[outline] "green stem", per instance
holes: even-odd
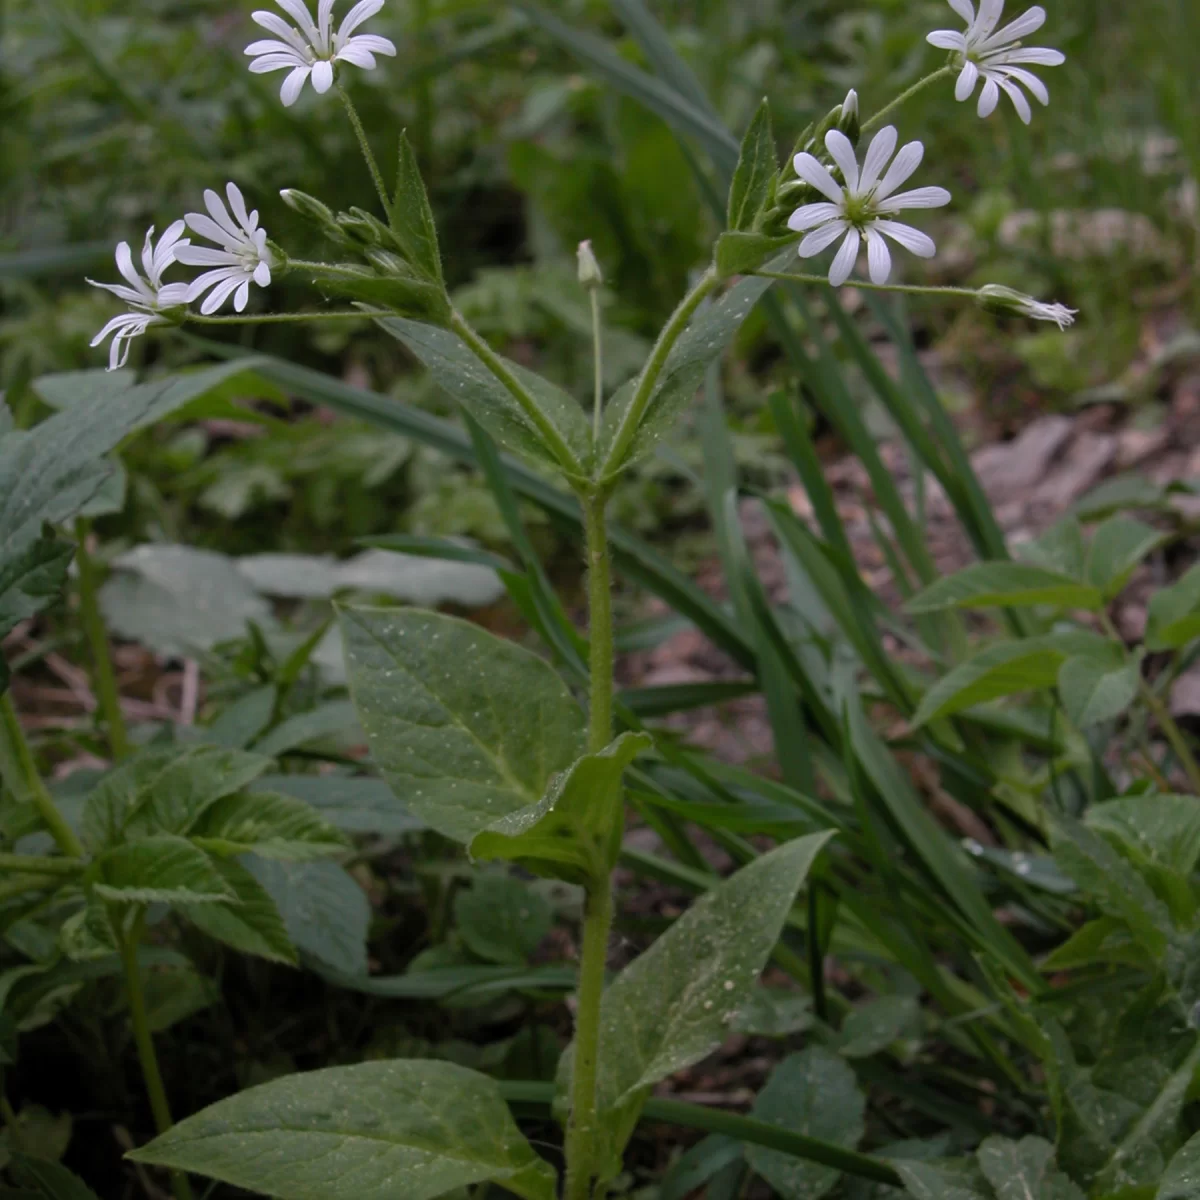
[[[284,266],[284,271],[312,271],[329,275],[336,275],[349,278],[358,279],[370,278],[370,275],[364,275],[362,267],[316,261],[295,259],[289,258]]]
[[[942,286],[928,286],[889,284],[877,284],[856,279],[849,281],[848,286],[863,290],[921,295],[952,296],[978,299],[977,289]],[[752,273],[759,277],[797,283],[829,286],[828,276],[799,273],[757,271]]]
[[[9,694],[5,693],[0,699],[0,774],[19,801],[31,803],[37,808],[40,818],[65,856],[78,859],[85,856],[84,847],[56,806],[37,769],[33,756]]]
[[[12,871],[27,874],[50,876],[67,876],[82,871],[86,865],[82,859],[62,857],[50,857],[8,853],[0,853],[0,872]]]
[[[865,136],[884,121],[890,114],[916,95],[939,80],[953,75],[957,72],[954,67],[947,65],[920,80],[883,108],[861,126],[861,135]]]
[[[266,325],[351,319],[363,321],[370,320],[374,314],[369,311],[332,311],[326,312],[270,314],[243,316],[207,317],[188,313],[186,322],[206,325]]]
[[[611,567],[605,517],[608,493],[595,493],[582,498],[587,558],[589,615],[590,661],[590,702],[589,751],[597,754],[612,741],[613,671],[614,649],[612,620]]]
[[[351,99],[340,83],[335,86],[342,100],[358,140],[363,156],[371,175],[385,214],[390,214],[391,206],[387,190],[381,173],[366,136],[365,130]]]
[[[89,522],[81,518],[75,523],[78,542],[75,560],[78,571],[81,615],[93,662],[93,684],[100,712],[106,724],[110,749],[113,759],[120,759],[128,754],[130,746],[106,630],[100,610],[98,598],[99,585],[94,561],[88,548]]]
[[[594,444],[598,445],[600,438],[604,392],[603,379],[603,355],[601,306],[599,287],[590,287],[590,294],[594,350],[594,399],[593,432]]]
[[[112,920],[118,939],[130,1009],[132,1029],[149,1102],[159,1135],[164,1134],[174,1125],[149,1025],[138,959],[138,948],[144,926],[144,912],[138,914],[128,932],[122,930],[119,918],[114,910]],[[172,1190],[178,1200],[193,1200],[190,1185],[183,1172],[172,1172]]]
[[[542,439],[566,471],[577,477],[583,477],[583,466],[560,432],[542,411],[536,400],[514,375],[504,361],[472,327],[458,311],[454,310],[451,315],[451,327],[493,375],[515,399]]]
[[[419,69],[415,85],[416,124],[416,152],[420,163],[427,176],[432,173],[433,145],[433,111],[432,78],[429,71]],[[414,11],[414,28],[415,40],[424,59],[427,51],[426,36],[431,20],[431,0],[416,0]]]
[[[605,478],[620,468],[645,414],[657,383],[672,349],[688,325],[697,308],[718,287],[719,279],[715,268],[710,268],[679,306],[661,333],[641,374],[634,394],[620,424],[605,460],[599,471],[600,478]]]

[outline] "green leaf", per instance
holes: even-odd
[[[869,1057],[886,1049],[901,1038],[911,1036],[919,1028],[920,1008],[914,997],[900,995],[880,997],[852,1011],[843,1024],[837,1049],[843,1057],[852,1058]]]
[[[754,229],[767,203],[778,169],[777,150],[774,139],[769,102],[764,97],[751,122],[741,144],[738,164],[733,177],[728,200],[727,225],[730,231],[748,231]]]
[[[1163,904],[1137,873],[1105,840],[1082,825],[1064,816],[1050,817],[1052,848],[1061,866],[1106,913],[1120,918],[1128,924],[1138,941],[1156,956],[1161,955],[1173,930],[1170,916]]]
[[[1059,669],[1057,684],[1067,716],[1081,729],[1115,719],[1127,710],[1137,696],[1140,677],[1140,663],[1135,659],[1126,662],[1118,652],[1115,662],[1107,662],[1099,658],[1081,656],[1067,659]]]
[[[977,1152],[977,1160],[984,1175],[995,1190],[997,1200],[1084,1200],[1084,1194],[1070,1179],[1054,1168],[1055,1146],[1040,1137],[1028,1136],[1018,1141],[993,1135],[983,1142]]]
[[[853,1072],[839,1056],[822,1047],[815,1046],[781,1060],[756,1100],[752,1112],[760,1120],[852,1150],[857,1147],[865,1131],[865,1100]],[[754,1170],[768,1181],[782,1200],[818,1200],[833,1188],[842,1174],[837,1169],[751,1144],[745,1148],[746,1159]]]
[[[220,1002],[220,990],[214,981],[202,975],[191,966],[178,969],[153,970],[146,973],[143,984],[148,1025],[152,1033],[164,1032],[179,1022]]]
[[[29,1191],[34,1197],[42,1197],[46,1200],[97,1200],[95,1193],[81,1180],[65,1167],[57,1163],[13,1151],[8,1169],[17,1185]]]
[[[1060,665],[1071,655],[1106,654],[1110,644],[1097,635],[1080,632],[1022,639],[995,644],[956,667],[934,684],[924,696],[913,719],[914,726],[919,726],[997,698],[1020,692],[1050,688],[1056,684]]]
[[[782,1038],[806,1031],[816,1022],[811,1009],[811,999],[802,993],[788,989],[765,987],[756,988],[730,1024],[730,1032],[755,1036]]]
[[[82,830],[85,842],[95,851],[113,845],[125,838],[153,833],[186,834],[212,804],[243,787],[271,766],[270,758],[220,746],[201,744],[192,746],[142,750],[107,774],[89,795],[83,811]]]
[[[265,791],[289,795],[311,806],[332,826],[346,833],[370,833],[396,836],[427,829],[427,823],[403,807],[384,780],[336,775],[271,775],[261,777],[249,786],[251,792]]]
[[[1200,861],[1200,805],[1195,797],[1179,795],[1126,796],[1094,805],[1087,810],[1085,822],[1089,828],[1116,841],[1135,862],[1157,863],[1185,877],[1192,875]]]
[[[977,564],[946,578],[940,579],[908,601],[905,608],[912,613],[932,612],[950,608],[1013,607],[1044,604],[1064,607],[1097,610],[1103,605],[1103,598],[1099,588],[1081,583],[1064,574],[1038,566],[1013,562],[989,562]]]
[[[273,684],[268,684],[256,688],[242,696],[223,710],[215,720],[203,730],[205,738],[219,745],[237,749],[246,749],[257,739],[272,721],[279,698],[279,689]]]
[[[406,133],[402,133],[399,140],[398,170],[396,186],[389,215],[390,227],[408,262],[441,289],[442,281],[442,267],[436,225],[418,163]]]
[[[494,875],[478,875],[469,890],[460,891],[455,895],[454,910],[459,934],[470,951],[485,960],[501,964],[521,965],[525,963],[550,931],[554,914],[547,900],[518,879]]]
[[[1106,916],[1085,923],[1040,963],[1043,972],[1065,971],[1096,964],[1126,964],[1141,965],[1146,954],[1135,945],[1124,922],[1116,918]]]
[[[1016,552],[1021,561],[1038,565],[1076,580],[1085,581],[1086,548],[1082,526],[1075,517],[1068,516],[1038,537],[1017,547]]]
[[[19,622],[33,616],[52,603],[62,590],[75,548],[71,543],[51,537],[37,539],[15,554],[0,553],[0,637],[7,635]]]
[[[352,704],[348,700],[340,699],[323,703],[308,711],[295,714],[279,724],[253,746],[256,754],[277,758],[308,743],[337,737],[350,738],[353,744],[360,744],[361,736],[358,731],[358,721]]]
[[[288,965],[297,965],[298,957],[279,911],[272,897],[244,865],[235,861],[215,859],[213,865],[235,895],[236,903],[229,905],[208,904],[184,907],[183,912],[193,924],[209,936],[241,952]]]
[[[398,275],[382,276],[365,274],[360,278],[339,274],[315,275],[314,284],[327,296],[342,297],[403,314],[407,317],[438,325],[445,325],[450,320],[451,308],[442,284],[424,279]],[[364,320],[372,319],[373,313],[364,310]]]
[[[158,902],[174,904],[236,903],[236,895],[208,855],[184,837],[157,835],[143,838],[111,849],[100,855],[89,870],[87,879],[96,895],[107,901],[145,904]]]
[[[240,793],[218,800],[192,828],[191,837],[208,851],[228,857],[251,851],[263,857],[297,861],[328,856],[348,848],[348,842],[310,806],[289,796],[259,791],[252,793]]]
[[[614,865],[618,847],[610,845],[622,811],[624,772],[637,756],[653,747],[653,737],[644,733],[625,733],[601,752],[583,756],[554,779],[537,805],[513,812],[488,826],[469,843],[472,857],[484,861],[499,858],[524,862],[528,868],[556,876],[565,868],[568,877],[582,883],[598,875],[606,876]]]
[[[343,868],[332,862],[286,863],[249,855],[241,862],[271,899],[283,921],[287,936],[295,948],[348,975],[365,975],[367,971],[366,944],[371,915],[369,903],[362,889]]]
[[[904,1181],[906,1191],[917,1200],[992,1200],[991,1192],[984,1177],[974,1162],[947,1160],[936,1162],[923,1162],[897,1158],[891,1160],[891,1164]]]
[[[97,899],[90,899],[86,905],[64,920],[59,932],[58,942],[64,954],[75,963],[86,963],[101,959],[108,959],[117,954],[119,949],[107,907]]]
[[[1106,599],[1114,598],[1125,586],[1133,572],[1143,559],[1169,539],[1166,535],[1132,518],[1121,516],[1115,516],[1101,524],[1094,533],[1087,553],[1086,579],[1102,590]]]
[[[397,317],[380,319],[378,324],[403,344],[421,361],[439,387],[477,419],[501,444],[533,461],[558,468],[564,466],[515,397],[480,361],[456,333],[448,330]],[[537,406],[580,465],[590,457],[591,430],[581,407],[571,396],[539,376],[508,360],[502,360],[505,368],[532,397]]]
[[[718,238],[714,254],[714,263],[721,278],[725,279],[752,272],[777,255],[783,249],[796,243],[798,236],[772,236],[760,233],[735,231],[722,233]]]
[[[605,1127],[610,1168],[614,1170],[652,1085],[705,1057],[726,1038],[730,1022],[753,994],[758,977],[776,943],[792,904],[812,865],[832,834],[820,833],[789,842],[752,862],[702,897],[642,955],[622,971],[605,991],[602,1003],[597,1102]]]
[[[1200,1133],[1190,1139],[1171,1160],[1162,1178],[1154,1200],[1200,1200]]]
[[[1191,568],[1172,586],[1159,591],[1151,598],[1148,608],[1145,643],[1148,650],[1157,651],[1179,649],[1200,635],[1200,564]]]
[[[554,1200],[555,1180],[553,1168],[537,1157],[518,1128],[493,1080],[452,1063],[432,1061],[379,1061],[294,1075],[246,1090],[187,1119],[129,1157],[141,1162],[204,1175],[238,1187],[289,1200],[395,1200],[432,1200],[456,1188],[491,1180],[526,1200]]]
[[[552,668],[528,651],[462,620],[412,609],[345,608],[340,614],[351,693],[378,767],[404,805],[441,834],[466,844],[500,818],[539,803],[555,774],[568,769],[584,750],[584,715]]]

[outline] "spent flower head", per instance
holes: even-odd
[[[1032,122],[1032,110],[1020,84],[1044,105],[1049,104],[1049,93],[1044,83],[1027,69],[1028,65],[1057,66],[1065,62],[1065,56],[1055,49],[1022,47],[1022,39],[1040,29],[1046,20],[1045,8],[1035,6],[1003,28],[997,29],[1003,13],[1005,0],[979,0],[978,13],[971,0],[948,0],[952,8],[968,24],[965,32],[941,30],[930,33],[926,40],[936,47],[952,51],[961,67],[956,88],[956,98],[963,103],[972,96],[980,79],[984,81],[978,105],[979,116],[986,117],[996,110],[1002,90],[1008,94],[1021,119],[1028,125]]]
[[[795,210],[787,222],[791,230],[808,234],[798,246],[801,257],[813,257],[843,239],[828,276],[834,287],[844,284],[854,269],[862,242],[867,244],[871,280],[879,285],[887,282],[891,272],[891,257],[885,236],[921,257],[933,257],[937,246],[925,233],[891,218],[901,210],[937,208],[949,203],[952,195],[942,187],[927,187],[899,193],[895,190],[909,179],[923,160],[924,148],[920,141],[909,142],[896,153],[897,130],[889,125],[876,134],[869,146],[861,171],[852,142],[839,130],[828,131],[825,144],[845,183],[839,184],[825,165],[808,152],[796,155],[794,165],[797,176],[828,198],[825,202],[809,204]]]
[[[110,284],[86,280],[93,286],[109,291],[130,305],[130,311],[119,315],[107,323],[91,342],[93,348],[112,335],[108,370],[112,371],[125,364],[128,358],[130,340],[144,334],[150,326],[169,323],[160,314],[161,310],[182,306],[188,302],[189,285],[181,283],[164,284],[161,277],[168,267],[178,260],[178,252],[189,245],[188,239],[182,237],[186,227],[183,221],[175,221],[164,233],[158,244],[154,243],[154,227],[148,229],[140,258],[144,275],[138,272],[129,243],[121,242],[117,247],[115,257],[118,270],[127,284]]]
[[[295,28],[272,12],[259,10],[252,13],[252,20],[276,37],[254,42],[244,49],[253,59],[249,69],[255,74],[287,69],[289,73],[281,87],[281,98],[285,106],[293,106],[310,76],[315,92],[325,93],[333,86],[335,63],[345,62],[370,70],[377,66],[375,54],[395,56],[397,47],[388,39],[377,35],[353,33],[358,26],[379,12],[385,0],[360,0],[349,11],[335,33],[332,27],[334,0],[320,0],[315,24],[304,0],[275,0],[276,4],[295,21]]]
[[[986,311],[997,314],[1019,316],[1035,320],[1055,323],[1062,331],[1073,325],[1078,311],[1058,303],[1046,303],[1013,289],[1001,285],[991,284],[981,288],[977,294],[979,305]]]
[[[203,315],[215,313],[235,293],[235,309],[241,313],[248,303],[250,282],[264,288],[271,283],[272,256],[268,248],[266,230],[259,227],[257,210],[248,213],[243,194],[232,181],[226,187],[229,209],[217,193],[210,189],[203,193],[208,214],[188,213],[185,218],[188,228],[221,248],[185,245],[178,255],[178,260],[188,265],[212,267],[190,284],[187,298],[190,303],[209,291],[201,309]]]

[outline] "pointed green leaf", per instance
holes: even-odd
[[[1127,710],[1137,695],[1140,677],[1140,663],[1135,659],[1124,661],[1118,650],[1114,661],[1105,661],[1096,657],[1082,656],[1067,659],[1059,669],[1057,684],[1067,716],[1081,729],[1117,718]]]
[[[1148,608],[1145,644],[1150,651],[1178,650],[1200,635],[1200,564],[1191,568],[1172,586],[1159,591],[1151,598]]]
[[[1028,564],[1012,562],[979,563],[946,578],[940,579],[908,601],[906,608],[913,613],[925,613],[951,608],[1013,607],[1042,604],[1093,610],[1101,607],[1103,598],[1099,588],[1082,583],[1056,571]]]
[[[459,933],[469,950],[485,960],[501,964],[520,965],[526,962],[552,927],[553,913],[547,900],[517,878],[492,875],[481,875],[476,877],[470,889],[455,894],[454,911]]]
[[[289,796],[265,792],[242,793],[220,799],[193,826],[191,838],[212,853],[228,857],[252,851],[262,857],[298,861],[329,856],[347,848],[348,842],[310,806]]]
[[[185,1120],[147,1146],[129,1155],[133,1160],[209,1176],[241,1188],[291,1200],[432,1200],[454,1189],[490,1180],[528,1200],[554,1200],[554,1170],[536,1155],[516,1125],[494,1081],[453,1063],[430,1061],[381,1061],[327,1069],[287,1077],[244,1091]]]
[[[398,172],[396,186],[389,215],[391,229],[410,264],[441,289],[442,279],[442,267],[436,225],[418,163],[406,133],[402,133],[399,142]]]
[[[88,872],[88,881],[97,896],[109,901],[146,904],[155,902],[182,904],[225,903],[236,902],[236,895],[207,854],[185,838],[159,834],[109,849],[98,858]]]
[[[554,775],[569,768],[584,750],[584,717],[569,691],[550,666],[528,651],[463,620],[412,609],[345,608],[340,615],[351,693],[378,767],[403,805],[445,836],[467,843],[499,819],[542,800]]]
[[[768,200],[778,169],[777,150],[774,139],[769,102],[764,97],[748,128],[741,145],[738,164],[733,177],[728,200],[727,225],[730,231],[748,231],[754,228]]]
[[[1124,516],[1115,516],[1101,524],[1094,533],[1087,553],[1086,576],[1089,582],[1102,589],[1106,598],[1112,598],[1122,590],[1140,562],[1168,539],[1166,535],[1134,519]]]
[[[751,1113],[760,1120],[852,1150],[857,1147],[865,1131],[865,1098],[852,1071],[838,1055],[823,1047],[815,1046],[781,1060],[758,1096]],[[834,1187],[842,1174],[837,1169],[755,1145],[748,1145],[744,1152],[751,1167],[769,1183],[782,1200],[818,1200]]]
[[[234,904],[208,904],[183,907],[185,914],[192,923],[211,937],[241,952],[290,965],[298,963],[297,954],[274,900],[244,865],[232,860],[214,859],[213,865],[237,898]]]

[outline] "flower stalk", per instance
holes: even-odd
[[[364,128],[353,102],[343,86],[339,83],[335,87],[343,103],[359,144],[363,156],[371,176],[385,216],[390,212],[391,204],[387,188],[378,164],[372,151]]]
[[[76,525],[78,544],[75,560],[78,570],[81,615],[92,659],[94,688],[100,713],[105,722],[110,750],[114,759],[124,758],[130,750],[130,745],[105,626],[99,607],[97,571],[88,545],[89,523],[81,518]]]

